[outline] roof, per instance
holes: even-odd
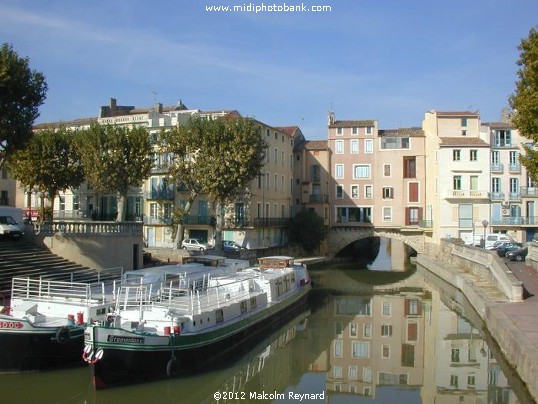
[[[375,126],[375,120],[338,120],[333,122],[333,123],[329,125],[329,128],[336,128],[357,127],[371,127]]]
[[[479,117],[479,113],[478,112],[468,111],[439,111],[431,110],[433,111],[428,111],[428,112],[437,114],[437,116],[458,117],[466,116],[469,117]]]
[[[510,122],[494,122],[490,123],[484,123],[484,125],[489,127],[491,129],[515,129],[514,125]]]
[[[469,147],[471,146],[476,147],[489,147],[489,144],[483,140],[477,137],[440,137],[441,142],[440,147],[452,147],[456,146]]]
[[[425,136],[424,132],[421,128],[415,127],[405,128],[392,129],[378,130],[378,136],[389,137],[399,137],[403,136],[416,137],[421,137]]]
[[[307,150],[327,150],[328,148],[328,144],[326,140],[315,140],[311,141],[306,141],[303,147]]]
[[[279,131],[283,132],[286,134],[292,137],[299,128],[298,126],[286,126],[282,127],[278,126],[274,128],[278,130]]]
[[[94,123],[97,123],[98,119],[97,117],[90,117],[86,118],[82,118],[66,121],[43,123],[37,124],[33,126],[33,129],[40,130],[50,128],[58,128],[63,126],[68,127],[75,126],[79,127],[81,126],[90,125]]]

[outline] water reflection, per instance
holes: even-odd
[[[310,403],[393,403],[524,403],[533,401],[523,392],[520,380],[509,371],[495,347],[481,329],[482,321],[459,291],[420,268],[411,267],[405,262],[406,271],[386,272],[336,268],[326,268],[311,272],[315,285],[306,310],[282,327],[268,334],[255,347],[246,347],[243,357],[231,359],[219,368],[177,379],[94,392],[91,386],[88,369],[82,368],[50,373],[17,375],[0,375],[0,385],[5,402],[76,403],[158,402],[163,403],[233,403],[255,402],[296,403],[289,394],[324,394],[324,399],[303,401]],[[215,400],[215,392],[221,393],[221,400]],[[267,394],[266,399],[259,397],[263,393]]]

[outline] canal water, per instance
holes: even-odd
[[[311,270],[314,287],[308,303],[302,312],[279,329],[271,330],[257,345],[245,348],[245,353],[205,372],[176,379],[94,392],[86,367],[44,373],[0,375],[1,402],[14,403],[297,403],[524,403],[533,401],[526,395],[521,382],[506,364],[492,340],[482,329],[482,321],[461,294],[423,269],[411,265],[404,246],[382,239],[377,258],[364,266],[353,263],[335,265]]]

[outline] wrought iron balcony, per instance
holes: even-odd
[[[494,218],[491,221],[491,225],[495,226],[504,225],[518,225],[522,226],[529,225],[538,225],[538,217],[524,217],[520,216],[514,217],[510,216],[510,217],[506,216],[508,217]]]
[[[311,194],[309,197],[309,203],[328,203],[329,201],[329,195],[325,194]]]
[[[183,224],[186,225],[214,225],[215,223],[215,218],[214,216],[204,215],[187,215],[183,217]]]
[[[504,169],[504,165],[501,163],[492,163],[490,167],[491,172],[494,173],[502,173]]]
[[[172,219],[170,218],[153,217],[145,215],[144,214],[143,223],[146,225],[172,225]]]
[[[491,192],[490,197],[491,200],[494,201],[500,201],[504,200],[505,196],[504,192]]]
[[[433,228],[433,221],[431,220],[419,220],[419,227],[422,228]]]
[[[511,173],[521,173],[521,164],[517,163],[510,163],[508,167],[508,171]]]
[[[510,192],[508,195],[508,199],[511,201],[521,201],[521,194],[518,192]]]
[[[174,190],[170,188],[154,188],[149,191],[150,192],[144,192],[144,197],[149,200],[173,200],[174,198]]]
[[[522,197],[538,197],[538,187],[520,187],[520,193]]]
[[[447,192],[446,197],[448,199],[489,199],[489,192],[484,190],[451,190]]]

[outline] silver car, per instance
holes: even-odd
[[[195,238],[187,238],[182,241],[182,246],[181,244],[182,249],[187,250],[191,250],[203,252],[213,249],[213,247],[207,243]]]

